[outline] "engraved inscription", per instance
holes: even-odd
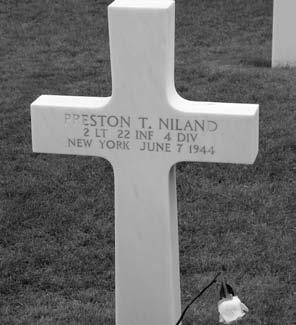
[[[85,148],[84,149],[96,147],[100,150],[116,150],[127,151],[131,150],[141,152],[145,151],[159,153],[184,153],[192,155],[215,155],[215,144],[204,143],[205,136],[213,134],[219,130],[219,126],[217,121],[204,119],[191,119],[141,116],[136,116],[109,114],[100,115],[98,114],[92,114],[64,113],[64,120],[65,129],[74,128],[82,131],[75,137],[68,137],[65,142],[67,147]]]

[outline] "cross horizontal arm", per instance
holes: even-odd
[[[56,96],[41,96],[31,105],[33,149],[36,152],[85,155],[104,157],[110,161],[117,160],[119,155],[130,156],[130,159],[138,159],[153,160],[159,158],[164,159],[172,165],[180,161],[196,161],[230,163],[243,163],[250,164],[254,162],[258,151],[258,128],[259,110],[258,105],[248,104],[208,103],[188,101],[176,96],[167,103],[167,108],[158,114],[129,112],[121,113],[114,113],[112,100],[108,97],[104,98],[88,97]]]
[[[34,152],[67,154],[86,155],[95,155],[91,150],[91,142],[85,128],[86,121],[87,117],[94,115],[97,117],[97,123],[101,122],[98,116],[103,115],[107,106],[110,101],[110,97],[90,97],[42,95],[35,100],[31,105],[31,117],[32,143]],[[103,152],[100,156],[104,157]]]
[[[241,163],[252,164],[257,156],[258,150],[259,126],[259,105],[255,104],[242,104],[188,101],[177,95],[171,97],[170,104],[175,112],[175,116],[168,128],[172,129],[175,138],[177,142],[177,146],[181,147],[177,161],[201,161],[231,163]]]

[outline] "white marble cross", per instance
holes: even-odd
[[[250,164],[254,162],[258,149],[258,105],[200,102],[188,101],[178,96],[174,84],[174,40],[175,8],[174,1],[168,0],[159,1],[151,0],[117,0],[109,6],[108,12],[110,39],[113,96],[105,98],[91,97],[53,96],[43,95],[31,104],[33,151],[38,152],[97,156],[106,158],[113,166],[115,182],[115,253],[116,325],[174,325],[180,315],[179,257],[175,177],[175,163],[182,161],[241,163]]]
[[[296,0],[274,0],[273,23],[273,32],[272,55],[272,67],[285,66],[296,66],[296,44],[295,40],[296,22]]]

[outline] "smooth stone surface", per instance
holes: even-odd
[[[294,36],[296,29],[296,21],[295,17],[296,11],[296,0],[274,0],[273,27],[273,33],[272,56],[272,67],[289,66],[296,66],[296,44]]]
[[[174,41],[175,7],[173,1],[137,1],[117,0],[108,8],[112,77],[112,96],[107,98],[60,96],[40,96],[31,106],[33,151],[37,152],[84,155],[103,157],[109,160],[113,166],[115,183],[115,239],[116,325],[174,325],[180,315],[180,289],[175,164],[180,161],[198,161],[252,164],[258,152],[258,105],[196,102],[185,100],[176,93],[174,82]]]

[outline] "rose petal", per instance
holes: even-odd
[[[219,320],[220,322],[220,317],[225,324],[229,324],[241,318],[245,315],[245,311],[248,311],[248,308],[242,303],[238,297],[239,296],[233,296],[235,297],[229,296],[231,297],[221,299],[218,303],[218,310],[220,315]]]

